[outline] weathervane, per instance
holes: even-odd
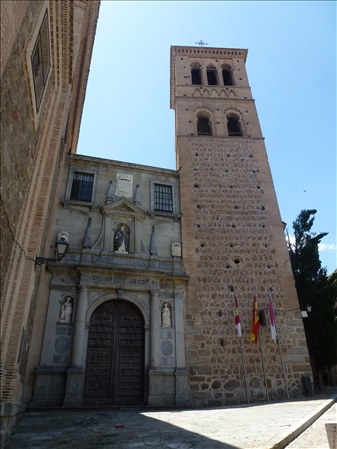
[[[206,45],[208,45],[208,43],[204,43],[203,40],[198,41],[200,42],[195,42],[195,44],[200,45],[202,47]]]

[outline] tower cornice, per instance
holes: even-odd
[[[175,100],[175,56],[178,55],[194,56],[200,58],[200,57],[213,58],[237,58],[244,59],[245,63],[247,58],[248,53],[248,49],[213,47],[187,46],[171,46],[170,57],[170,108],[174,110]]]

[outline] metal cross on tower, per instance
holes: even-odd
[[[203,40],[198,41],[200,42],[195,42],[195,44],[200,45],[202,47],[206,45],[208,45],[208,43],[204,43]]]

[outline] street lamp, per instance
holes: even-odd
[[[46,264],[50,262],[57,262],[62,260],[65,256],[67,252],[69,246],[68,239],[68,233],[65,231],[61,231],[58,235],[57,241],[55,246],[56,250],[56,253],[57,257],[55,258],[48,258],[40,257],[36,256],[34,265],[35,267],[38,265]]]

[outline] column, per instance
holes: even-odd
[[[151,291],[151,311],[150,332],[151,336],[150,347],[151,348],[150,355],[150,369],[157,369],[160,364],[160,326],[161,322],[159,298],[159,291]]]
[[[84,361],[85,357],[83,353],[86,348],[83,347],[85,331],[85,317],[88,304],[87,291],[87,287],[83,286],[79,286],[79,294],[76,305],[74,325],[73,329],[72,348],[71,361],[70,366],[67,372],[67,378],[65,398],[64,397],[63,407],[77,407],[81,406],[83,394],[84,380]]]
[[[71,368],[80,367],[82,366],[83,343],[85,328],[85,317],[87,309],[88,304],[87,293],[87,287],[83,286],[79,286],[79,295],[76,306],[76,313],[74,322],[72,344],[71,365],[70,363]]]
[[[151,291],[151,310],[150,333],[150,358],[149,381],[149,393],[148,404],[150,405],[157,406],[164,405],[163,401],[162,386],[162,372],[160,368],[160,326],[161,322],[159,298],[159,291]]]

